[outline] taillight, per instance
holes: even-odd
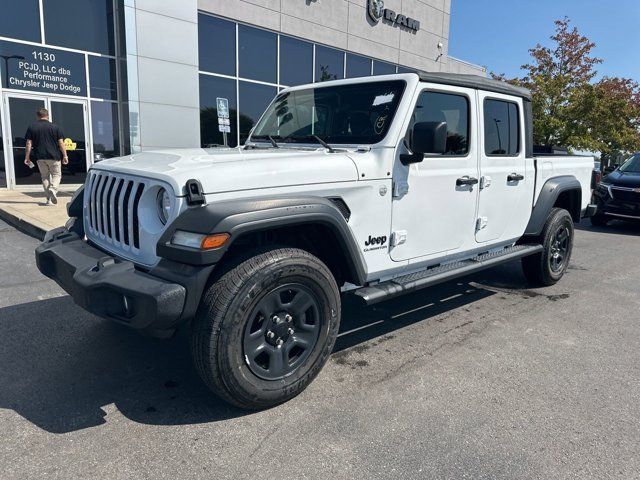
[[[595,176],[595,180],[596,184],[599,184],[601,180],[602,176],[601,172],[596,172]]]

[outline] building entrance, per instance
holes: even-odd
[[[6,120],[4,146],[3,173],[8,187],[39,184],[41,180],[37,167],[32,169],[24,164],[26,149],[25,135],[28,127],[37,120],[36,111],[43,107],[48,109],[50,113],[50,120],[58,125],[64,134],[69,160],[68,164],[62,166],[62,184],[83,184],[92,156],[90,151],[91,147],[88,136],[87,102],[83,100],[77,100],[65,98],[25,95],[5,94],[3,105]]]

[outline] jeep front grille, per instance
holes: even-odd
[[[85,213],[88,227],[91,234],[123,248],[140,248],[139,215],[138,208],[140,199],[145,188],[144,182],[125,177],[121,175],[104,172],[96,171],[90,174],[87,193],[88,197],[86,204],[87,208]]]

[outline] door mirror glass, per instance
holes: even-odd
[[[447,123],[443,121],[441,122],[419,122],[414,125],[411,137],[411,149],[414,154],[434,154],[441,155],[446,152],[447,134]]]
[[[421,162],[425,155],[441,155],[446,152],[447,138],[447,122],[419,122],[414,124],[410,137],[409,147],[413,153],[400,155],[402,163],[406,165]]]

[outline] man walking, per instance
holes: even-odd
[[[64,134],[58,126],[49,121],[49,113],[47,109],[41,107],[37,112],[38,121],[29,126],[25,135],[26,145],[25,165],[32,166],[31,157],[36,160],[42,178],[42,182],[47,199],[46,205],[57,204],[57,194],[61,178],[61,164],[68,164],[68,158],[64,142]]]

